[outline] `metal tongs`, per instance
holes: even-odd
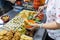
[[[38,14],[34,15],[34,18],[40,13],[43,11],[44,7],[45,6],[40,6],[37,11],[37,13]]]

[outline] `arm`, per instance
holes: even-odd
[[[50,29],[55,30],[56,29],[60,29],[60,5],[57,4],[60,3],[60,0],[56,0],[55,3],[56,1],[55,5],[55,9],[54,9],[56,13],[56,21],[47,23],[42,24],[42,27],[46,29]],[[35,27],[39,27],[41,25],[39,24],[35,24]]]
[[[39,24],[33,24],[31,25],[35,27],[33,28],[37,28],[41,27],[47,29],[53,30],[58,29],[60,29],[60,24],[56,22],[49,22],[51,23],[47,23]]]
[[[60,24],[56,22],[52,22],[50,23],[46,23],[41,26],[46,29],[50,29],[55,30],[56,29],[60,29]]]
[[[56,21],[54,22],[46,23],[42,25],[44,27],[42,28],[51,29],[60,29],[60,5],[57,4],[60,3],[60,0],[56,0],[55,3],[55,9],[54,9],[56,13]]]

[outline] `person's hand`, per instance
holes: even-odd
[[[29,24],[33,27],[31,28],[28,29],[30,30],[34,30],[40,27],[40,25],[38,24]]]
[[[34,15],[34,19],[37,15],[41,14],[44,8],[44,6],[40,6],[38,9],[37,14]]]

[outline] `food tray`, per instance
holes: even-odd
[[[45,29],[39,28],[37,32],[35,33],[34,40],[41,40],[45,38],[43,38],[45,31]],[[10,15],[9,15],[11,18],[11,19],[14,18],[14,17],[15,16],[17,15],[15,14],[19,13],[13,10],[9,12],[8,11],[7,15],[10,14],[12,14]],[[42,21],[44,24],[45,20],[47,19],[44,19],[44,21]],[[14,12],[14,14],[13,14],[10,13]],[[12,18],[11,16],[12,15],[15,15],[13,16]],[[46,18],[46,16],[44,17]]]

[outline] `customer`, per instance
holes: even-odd
[[[32,31],[32,29],[41,27],[47,29],[48,34],[52,39],[56,40],[60,40],[60,0],[46,0],[48,1],[46,10],[46,14],[47,18],[46,23],[40,24],[32,24],[30,25],[35,27],[31,29]],[[43,6],[46,7],[46,6],[47,5]],[[43,8],[43,7],[42,6],[42,8]],[[41,9],[41,8],[40,7],[40,9]]]

